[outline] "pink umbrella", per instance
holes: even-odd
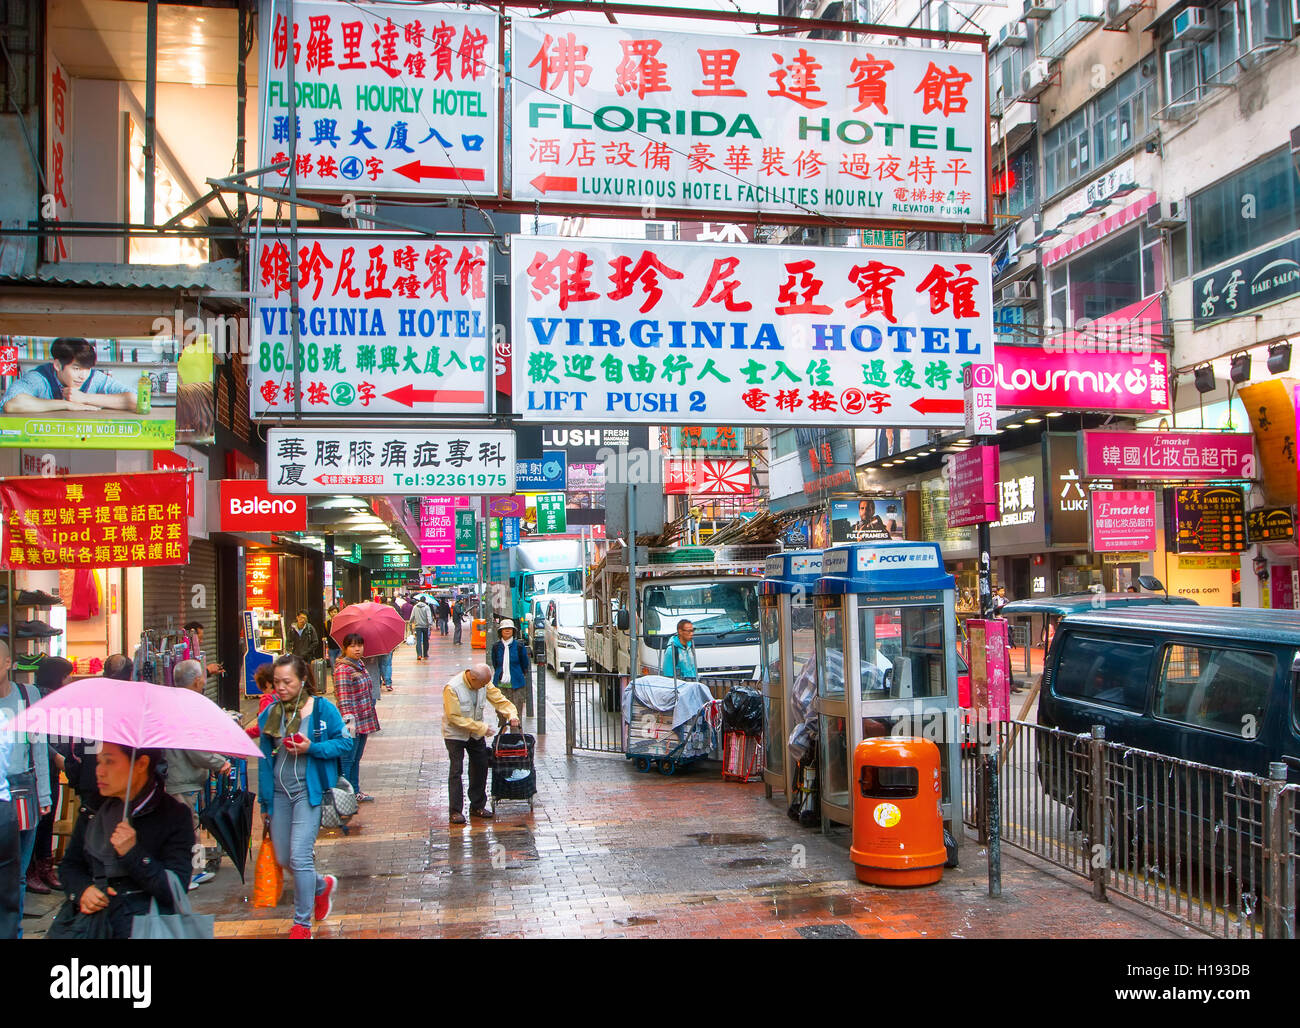
[[[161,686],[139,681],[121,681],[104,678],[88,678],[63,686],[30,706],[12,724],[13,731],[110,742],[129,749],[166,748],[202,751],[256,758],[263,754],[236,722],[207,697],[187,689]]]
[[[332,621],[331,636],[341,646],[345,637],[352,633],[360,634],[365,640],[365,656],[375,656],[392,651],[405,637],[407,626],[398,611],[388,605],[369,601],[352,604],[342,609]]]

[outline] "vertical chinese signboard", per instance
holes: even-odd
[[[983,523],[992,523],[999,520],[999,448],[995,446],[977,446],[966,451],[953,454],[947,465],[949,500],[947,512],[947,527],[954,528]]]
[[[304,414],[481,414],[491,410],[488,241],[460,240],[445,246],[434,240],[411,237],[338,238],[323,234],[299,237],[298,381],[295,387],[289,283],[290,259],[288,238],[265,236],[251,252],[250,278],[256,295],[250,320],[252,347],[251,413],[254,417],[293,412],[296,404]]]
[[[53,221],[71,221],[73,213],[70,195],[72,149],[71,144],[72,121],[71,78],[52,52],[46,51],[46,187],[54,202]],[[67,259],[68,255],[63,236],[55,234],[48,241],[47,260],[54,262]]]
[[[786,247],[727,247],[702,244],[514,237],[510,246],[517,411],[531,421],[613,420],[649,423],[688,419],[729,424],[796,425],[839,420],[932,428],[962,425],[963,404],[960,368],[965,362],[988,363],[992,356],[990,264],[988,255]]]
[[[733,35],[714,35],[517,19],[512,22],[511,143],[513,197],[607,206],[801,215],[819,214],[898,221],[985,223],[987,219],[987,73],[984,53]]]
[[[477,547],[476,515],[473,510],[456,510],[455,515],[455,549],[458,553],[468,551],[475,551]]]
[[[261,167],[285,161],[293,134],[298,189],[313,192],[478,194],[497,193],[498,139],[497,69],[499,65],[497,19],[494,13],[388,5],[296,0],[292,38],[281,3],[261,52],[272,57],[262,80],[263,116]],[[287,66],[292,52],[296,119],[291,125]]]
[[[980,722],[993,723],[1010,720],[1010,668],[1006,621],[1002,619],[972,619],[966,622],[970,646],[971,706],[981,713]]]
[[[537,532],[542,535],[565,533],[567,529],[565,497],[563,493],[537,495],[536,499],[537,519]]]
[[[167,472],[150,474],[120,474],[33,478],[15,477],[0,482],[0,500],[3,512],[3,535],[0,541],[0,567],[13,570],[93,569],[184,564],[188,559],[188,527],[185,474]]]

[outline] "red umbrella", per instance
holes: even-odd
[[[332,621],[331,636],[341,647],[345,637],[353,632],[359,634],[365,639],[365,656],[375,656],[390,652],[404,640],[407,627],[399,612],[386,604],[366,601],[349,605],[341,610]]]

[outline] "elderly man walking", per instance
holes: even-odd
[[[470,817],[489,819],[493,814],[486,809],[486,787],[489,758],[487,740],[496,730],[483,719],[485,703],[490,703],[494,709],[508,719],[510,727],[518,729],[519,723],[516,707],[492,684],[493,670],[488,664],[477,664],[456,675],[444,686],[442,731],[450,760],[448,784],[449,802],[449,820],[451,824],[465,824],[462,778],[465,755],[469,756],[469,785]]]

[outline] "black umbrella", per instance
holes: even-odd
[[[253,794],[245,789],[229,787],[229,778],[224,778],[220,794],[205,807],[199,818],[200,824],[210,832],[233,862],[243,881],[250,845],[255,799]]]

